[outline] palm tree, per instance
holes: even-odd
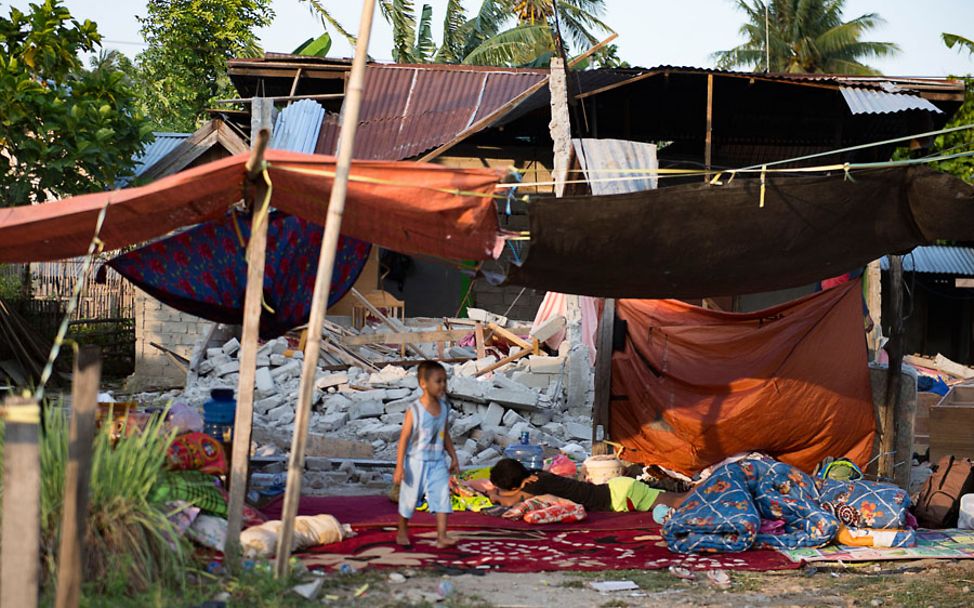
[[[516,66],[547,61],[556,49],[552,26],[556,23],[567,42],[567,46],[582,51],[599,42],[598,35],[612,31],[600,18],[605,10],[605,0],[483,0],[478,10],[469,19],[460,0],[448,0],[445,13],[442,43],[438,47],[432,39],[432,6],[423,3],[418,19],[414,0],[379,0],[378,5],[383,16],[393,27],[393,59],[398,63],[459,63],[485,65]],[[324,6],[325,0],[301,0],[309,3],[312,11],[318,15],[324,27],[332,26],[352,43],[355,39],[334,19]],[[619,62],[609,49],[604,54],[605,62]]]
[[[894,43],[863,40],[865,33],[885,22],[877,13],[868,13],[847,22],[842,19],[845,0],[736,0],[738,8],[745,12],[748,20],[741,26],[740,31],[747,41],[732,49],[713,54],[719,68],[726,69],[743,66],[754,69],[765,69],[766,53],[770,55],[769,66],[770,72],[793,73],[838,73],[860,75],[878,74],[877,70],[862,62],[867,59],[893,56],[901,49]]]
[[[942,33],[942,38],[947,47],[953,49],[956,45],[959,51],[965,50],[970,54],[974,54],[974,40],[955,34],[946,33]]]

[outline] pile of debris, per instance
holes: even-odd
[[[448,373],[448,395],[452,404],[450,428],[461,466],[491,464],[501,457],[504,449],[527,432],[531,442],[584,459],[591,449],[591,403],[569,404],[566,395],[569,344],[565,340],[558,354],[547,354],[539,345],[566,326],[561,316],[532,332],[529,326],[473,310],[473,315],[483,320],[447,319],[451,330],[433,325],[444,320],[412,319],[400,324],[392,335],[368,326],[359,331],[329,321],[324,329],[316,379],[307,451],[309,476],[318,468],[322,479],[308,479],[308,488],[327,487],[346,480],[378,484],[389,480],[406,409],[421,395],[416,376],[416,362],[426,358],[442,361]],[[262,454],[283,453],[290,449],[303,359],[298,335],[268,341],[258,348],[253,439]],[[214,335],[196,351],[188,386],[178,399],[200,405],[213,387],[236,387],[239,377],[239,340],[235,337],[213,346]],[[382,341],[394,338],[400,344],[382,345]],[[372,475],[362,469],[385,469]]]

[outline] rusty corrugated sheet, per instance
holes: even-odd
[[[493,113],[546,76],[546,70],[429,65],[415,66],[391,66],[369,65],[366,71],[365,89],[354,153],[355,158],[396,160],[410,158],[449,142],[473,124]],[[328,115],[323,123],[317,149],[319,153],[335,154],[341,121],[337,115]]]

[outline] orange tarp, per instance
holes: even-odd
[[[85,254],[94,232],[98,215],[107,203],[108,209],[100,237],[108,251],[151,240],[178,228],[222,217],[230,205],[244,198],[245,189],[254,187],[245,179],[246,153],[212,162],[159,180],[147,186],[83,195],[37,205],[0,209],[0,263],[56,260]],[[498,229],[494,200],[483,195],[492,194],[502,172],[489,169],[456,169],[414,162],[354,161],[341,233],[401,252],[467,260],[490,258],[497,247]],[[287,169],[334,172],[334,157],[268,150],[265,157],[273,187],[272,205],[285,212],[323,225],[333,178],[325,175],[291,171]]]
[[[646,464],[657,464],[690,475],[735,453],[758,450],[809,472],[826,456],[848,456],[861,466],[871,458],[875,427],[861,300],[861,283],[857,280],[794,302],[753,313],[729,313],[704,309],[674,300],[618,300],[617,317],[628,322],[625,350],[613,353],[610,422],[611,437],[625,446],[624,458]]]

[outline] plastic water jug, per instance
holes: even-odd
[[[227,443],[231,442],[236,409],[236,402],[233,389],[225,388],[211,389],[211,398],[203,404],[204,432],[219,441]]]
[[[974,528],[974,494],[965,494],[961,497],[958,521],[958,528],[970,530]]]
[[[517,460],[527,468],[539,470],[543,468],[543,449],[538,445],[531,445],[529,439],[529,432],[526,431],[521,433],[520,440],[518,444],[509,445],[504,451],[505,457]]]

